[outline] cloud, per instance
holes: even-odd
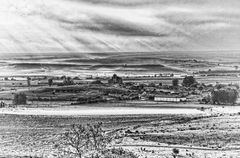
[[[88,52],[111,51],[150,51],[173,50],[224,50],[239,49],[240,37],[236,35],[240,34],[240,2],[237,0],[231,0],[227,1],[221,0],[200,0],[196,1],[190,0],[133,0],[129,1],[123,0],[45,0],[1,0],[0,7],[0,37],[0,52],[47,52]]]

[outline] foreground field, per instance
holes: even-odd
[[[154,158],[159,157],[168,158],[172,158],[172,149],[176,148],[180,149],[180,155],[185,158],[192,157],[200,158],[203,157],[234,157],[232,158],[240,156],[240,150],[239,146],[240,142],[240,115],[237,113],[231,113],[219,114],[224,108],[216,108],[211,111],[209,109],[202,113],[194,114],[166,114],[144,115],[107,115],[77,116],[61,115],[32,115],[0,114],[0,155],[9,157],[22,156],[56,157],[55,150],[59,135],[69,128],[71,124],[80,124],[95,123],[101,121],[103,123],[105,130],[117,132],[120,136],[112,146],[118,147],[122,147],[128,150],[134,151],[139,157],[146,158]],[[224,111],[229,111],[225,109]]]

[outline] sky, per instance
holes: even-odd
[[[0,0],[0,54],[19,53],[30,53],[73,52],[77,52],[81,53],[88,52],[125,52],[176,51],[209,51],[240,50],[240,0]]]

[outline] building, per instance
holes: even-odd
[[[158,95],[154,97],[154,101],[157,102],[186,102],[187,100],[187,98],[185,97],[174,96],[162,95]]]

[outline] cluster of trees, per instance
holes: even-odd
[[[211,95],[208,95],[210,96],[204,98],[202,101],[206,103],[219,104],[235,104],[239,95],[238,91],[239,87],[238,85],[229,85],[217,84],[215,87],[215,89],[211,91]],[[186,87],[190,87],[196,84],[197,83],[195,78],[192,76],[186,76],[183,80],[182,85]],[[177,79],[173,79],[172,81],[172,85],[173,87],[177,87],[179,84],[179,80]]]
[[[195,78],[192,76],[188,76],[184,77],[182,84],[183,86],[188,87],[189,87],[194,84],[197,83]],[[173,79],[172,81],[172,85],[173,87],[177,87],[179,84],[179,79],[175,78],[177,79]]]
[[[134,154],[130,153],[127,152],[121,149],[112,149],[108,148],[108,147],[111,142],[113,138],[113,136],[109,134],[106,133],[102,128],[102,123],[82,125],[72,125],[70,129],[65,132],[60,138],[59,143],[55,145],[59,151],[58,156],[59,157],[88,158],[105,158],[107,157],[112,158],[116,157],[121,158],[137,158]]]
[[[68,77],[64,78],[63,84],[66,85],[73,85],[74,83],[73,79],[71,77]]]
[[[221,104],[226,104],[230,103],[231,104],[235,104],[239,94],[238,95],[238,91],[236,89],[232,89],[228,88],[227,89],[223,88],[224,89],[216,89],[211,92],[211,100],[213,104],[219,104],[223,103]]]
[[[208,96],[204,97],[200,102],[207,104],[209,103],[212,104],[219,104],[217,105],[224,104],[230,104],[234,105],[236,103],[237,99],[239,96],[239,86],[237,85],[227,85],[219,84],[214,87],[213,88]]]

